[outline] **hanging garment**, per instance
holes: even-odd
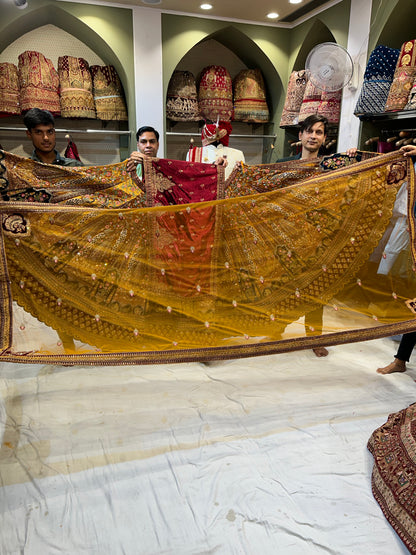
[[[197,90],[194,75],[188,71],[181,71],[175,70],[169,82],[167,94],[166,107],[166,117],[173,121],[198,121],[203,119],[199,108]]]
[[[134,188],[127,190],[131,180],[125,173],[125,164],[92,168],[64,168],[54,167],[0,152],[4,199],[28,187],[49,193],[55,202],[34,202],[32,195],[23,202],[8,200],[1,202],[0,262],[2,318],[0,329],[1,360],[74,364],[142,363],[233,358],[369,339],[411,330],[415,323],[412,307],[415,278],[413,268],[416,257],[414,205],[416,201],[414,170],[410,161],[398,152],[382,155],[266,193],[180,205],[138,208]],[[374,274],[369,260],[391,219],[397,190],[407,179],[409,202],[409,271],[406,277],[389,274],[387,281]],[[146,186],[161,192],[195,181],[201,170],[211,172],[211,166],[200,164],[188,173],[182,161],[150,159],[144,162]],[[54,350],[50,341],[39,340],[39,346],[25,347],[26,334],[19,330],[23,311],[25,326],[36,325],[39,333],[70,336],[77,342],[72,350],[58,341]],[[306,336],[304,326],[294,325],[299,318],[323,306],[323,330],[319,336]],[[116,205],[118,191],[127,198]]]
[[[17,66],[11,63],[5,62],[0,63],[0,115],[18,115],[21,113],[19,97],[19,87]]]
[[[386,112],[403,110],[408,102],[409,96],[416,74],[416,51],[415,40],[411,40],[404,43],[402,46],[394,75],[393,81],[391,85],[386,103],[385,110]]]
[[[19,93],[21,110],[24,112],[34,107],[48,110],[54,115],[60,115],[59,86],[59,76],[51,61],[42,54],[35,51],[26,51],[19,55],[18,60]]]
[[[240,71],[234,80],[233,86],[234,90],[234,120],[251,123],[265,123],[269,121],[269,111],[266,99],[266,91],[263,77],[260,69],[248,69]]]
[[[299,71],[293,71],[290,76],[286,96],[285,102],[280,122],[280,127],[297,125],[299,121],[299,114],[304,96],[308,78],[306,70],[301,70]]]
[[[93,82],[93,91],[96,113],[98,119],[106,121],[116,120],[119,121],[127,121],[128,119],[126,104],[123,89],[118,75],[115,69],[112,65],[104,66],[92,65],[91,71]]]
[[[71,138],[68,138],[68,142],[64,155],[66,158],[70,158],[76,160],[81,161],[76,144],[73,142]]]
[[[88,63],[85,59],[71,56],[60,56],[58,59],[58,71],[60,82],[60,93],[61,113],[62,117],[71,117],[96,118],[94,102],[92,91],[92,78]]]
[[[371,52],[364,75],[364,79],[358,100],[354,110],[354,114],[358,115],[366,113],[381,113],[385,111],[385,106],[393,79],[396,66],[400,54],[400,50],[391,48],[381,45],[379,45]]]
[[[203,68],[200,81],[198,95],[198,100],[201,113],[204,119],[212,121],[220,120],[225,121],[230,121],[233,117],[233,106],[232,83],[231,77],[227,69],[221,66],[214,65]]]

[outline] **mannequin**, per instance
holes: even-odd
[[[229,139],[232,129],[231,123],[227,122],[218,121],[214,124],[205,124],[201,131],[202,147],[195,147],[191,146],[185,160],[190,161],[208,163],[214,163],[221,158],[227,161],[225,165],[225,178],[227,179],[233,170],[236,163],[245,161],[244,155],[242,151],[228,147]]]

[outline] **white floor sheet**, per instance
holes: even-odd
[[[0,555],[122,555],[279,554],[394,555],[408,552],[384,517],[371,492],[372,457],[366,446],[371,433],[387,420],[388,415],[416,401],[416,364],[410,364],[407,373],[382,376],[375,371],[392,360],[398,344],[389,338],[329,348],[329,357],[317,359],[312,350],[205,365],[198,363],[145,366],[75,367],[0,364]]]

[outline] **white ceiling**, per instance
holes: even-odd
[[[139,6],[156,9],[163,11],[209,18],[242,21],[271,25],[292,25],[295,20],[307,18],[316,10],[321,10],[339,2],[343,0],[302,0],[294,5],[288,0],[120,0],[119,4]],[[204,10],[199,7],[204,2],[209,3],[213,6],[211,10]],[[267,18],[268,12],[275,12],[279,14],[278,18],[272,20]],[[114,4],[114,0],[100,0],[104,3],[108,2]],[[291,20],[285,22],[286,17]]]

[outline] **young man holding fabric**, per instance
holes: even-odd
[[[31,139],[34,149],[31,159],[39,162],[62,166],[83,166],[82,162],[72,158],[67,158],[60,155],[56,148],[56,138],[55,123],[53,115],[48,110],[44,110],[37,108],[32,108],[24,115],[23,122],[27,128],[26,135]]]
[[[300,128],[298,136],[301,143],[302,149],[298,155],[277,160],[277,163],[293,160],[306,160],[311,161],[316,160],[321,157],[320,152],[328,133],[328,121],[326,117],[318,114],[312,114],[300,123]],[[320,335],[322,332],[323,318],[323,306],[319,307],[305,315],[305,328],[307,336]],[[316,347],[312,349],[317,357],[323,357],[328,355],[328,350],[324,347]],[[357,149],[353,148],[347,151],[347,155],[351,157],[355,156]]]

